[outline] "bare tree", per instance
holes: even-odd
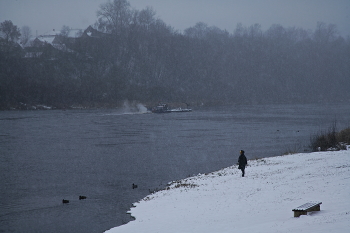
[[[27,43],[32,35],[30,34],[32,33],[30,27],[28,26],[23,26],[21,29],[21,44],[23,45],[27,44]]]
[[[123,34],[121,33],[130,26],[131,18],[132,20],[133,11],[130,7],[130,3],[126,0],[114,0],[113,2],[109,2],[100,5],[100,10],[97,11],[97,15],[99,24],[99,29],[108,32],[115,34]]]
[[[331,24],[327,25],[326,23],[322,22],[317,22],[317,26],[315,31],[314,34],[314,39],[320,43],[323,43],[333,41],[338,38],[338,32],[336,26],[337,25]]]
[[[60,32],[60,36],[61,35],[65,37],[68,37],[70,31],[70,27],[65,25],[64,25],[61,30]]]
[[[140,26],[146,29],[150,29],[149,28],[153,23],[154,25],[156,21],[155,17],[156,13],[151,7],[147,7],[146,9],[142,10],[138,13],[138,19]]]
[[[11,20],[5,20],[5,21],[1,23],[0,27],[0,31],[3,32],[5,41],[8,43],[11,41],[12,42],[17,42],[17,41],[21,35],[19,28],[15,25],[14,26]]]
[[[184,34],[192,38],[199,38],[204,39],[207,34],[209,30],[209,28],[207,24],[202,22],[198,22],[194,27],[192,27],[185,29]]]
[[[254,38],[261,38],[263,34],[261,29],[261,25],[257,23],[254,23],[256,24],[250,26],[248,29],[248,33],[249,37]]]
[[[238,23],[235,30],[234,31],[234,36],[237,37],[246,37],[248,33],[247,30],[247,28],[243,26],[243,24],[242,23]]]

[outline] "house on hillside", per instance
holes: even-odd
[[[24,58],[39,58],[47,60],[56,60],[62,53],[62,51],[61,51],[56,48],[51,44],[46,42],[43,42],[39,40],[36,38],[35,40],[34,38],[32,45],[24,48],[25,54]]]
[[[90,26],[83,31],[80,29],[70,29],[64,36],[58,31],[53,30],[37,37],[31,40],[25,45],[22,47],[26,50],[25,58],[33,58],[56,59],[61,53],[74,53],[84,59],[90,59],[92,58],[90,54],[92,50],[98,50],[105,42],[104,38],[109,38],[109,34],[104,33],[97,30]]]
[[[83,59],[88,59],[90,60],[95,58],[98,56],[104,56],[101,54],[106,54],[110,48],[108,45],[110,42],[111,37],[110,34],[104,33],[99,31],[95,29],[91,26],[90,26],[86,29],[85,29],[79,38],[76,38],[75,42],[68,45],[66,46],[71,46],[72,49],[79,52],[80,57]]]
[[[86,29],[85,29],[81,36],[81,38],[104,38],[109,36],[109,34],[101,32],[93,28],[91,27],[93,26],[90,26]]]
[[[69,45],[67,44],[72,44],[76,43],[77,39],[81,37],[83,33],[84,32],[80,29],[71,29],[66,33],[68,34],[64,35],[59,34],[55,39],[53,42],[57,44],[64,44]]]
[[[66,45],[63,43],[62,36],[59,31],[53,30],[52,30],[36,37],[36,38],[29,40],[23,47],[26,52],[24,57],[27,58],[39,58],[53,60],[57,59],[57,58],[65,52],[72,52],[71,50],[67,49]]]

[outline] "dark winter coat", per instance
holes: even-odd
[[[242,153],[239,157],[238,162],[239,166],[238,169],[245,169],[245,167],[247,164],[247,159],[245,155],[243,154]]]

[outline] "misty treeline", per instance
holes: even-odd
[[[350,37],[344,38],[339,35],[335,25],[319,22],[313,31],[294,27],[286,28],[280,25],[273,25],[264,32],[258,23],[248,27],[238,24],[232,33],[200,22],[182,32],[178,32],[158,18],[151,7],[139,11],[132,8],[127,0],[115,0],[101,5],[97,13],[98,18],[94,28],[101,32],[100,37],[81,37],[71,42],[70,38],[64,37],[65,50],[54,51],[55,57],[24,58],[24,51],[11,39],[1,38],[0,68],[0,92],[1,108],[6,109],[19,103],[52,105],[58,107],[67,107],[73,105],[93,106],[114,105],[127,99],[139,101],[143,103],[170,102],[187,102],[192,104],[257,103],[286,103],[337,102],[350,100]],[[48,46],[47,50],[54,50]]]

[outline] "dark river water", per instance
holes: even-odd
[[[304,152],[310,143],[310,136],[322,130],[327,130],[335,121],[339,130],[350,126],[350,105],[257,105],[255,106],[237,106],[210,108],[200,108],[188,113],[153,114],[125,113],[120,110],[18,111],[0,111],[0,232],[90,232],[99,233],[132,220],[126,213],[133,203],[148,195],[150,190],[163,187],[170,181],[184,178],[194,174],[211,172],[235,164],[240,150],[245,149],[248,159],[280,155],[292,151]],[[62,204],[62,199],[70,200],[70,204]],[[79,200],[79,195],[87,196],[86,200]],[[138,184],[138,189],[132,189],[132,183]]]

